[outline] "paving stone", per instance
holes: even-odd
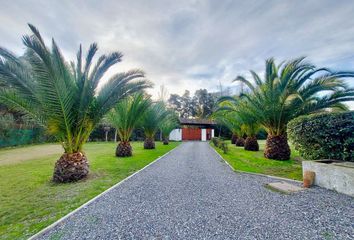
[[[277,191],[278,191],[289,194],[292,193],[298,192],[304,190],[304,188],[298,186],[293,184],[287,183],[289,182],[275,182],[267,184],[267,186]]]

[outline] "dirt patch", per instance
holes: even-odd
[[[42,158],[47,157],[53,155],[58,155],[59,158],[62,153],[63,153],[63,150],[61,146],[57,144],[44,144],[40,145],[36,145],[24,147],[15,148],[0,150],[0,165],[4,165],[13,164],[29,160],[33,160]]]

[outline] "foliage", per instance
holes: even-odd
[[[177,128],[179,125],[179,123],[178,118],[174,112],[170,111],[169,114],[160,125],[160,128],[163,139],[168,139],[169,135],[173,129]]]
[[[290,139],[303,158],[311,160],[324,159],[330,159],[354,161],[354,111],[349,112],[339,113],[331,113],[303,116],[292,120],[288,125],[288,135]]]
[[[196,91],[193,98],[193,104],[195,107],[195,113],[194,117],[201,118],[206,118],[210,116],[212,114],[215,103],[215,97],[205,89],[200,89]]]
[[[170,113],[166,108],[165,104],[162,102],[159,102],[151,104],[142,117],[140,125],[142,128],[146,137],[153,139],[156,133],[159,129],[161,123],[168,117]]]
[[[217,137],[212,138],[211,140],[215,147],[221,148],[220,149],[224,152],[222,153],[227,154],[229,152],[228,143],[222,139]]]
[[[212,114],[215,102],[215,98],[213,94],[209,93],[206,89],[200,89],[195,92],[193,97],[191,96],[189,91],[187,89],[181,97],[177,94],[171,94],[169,100],[168,99],[169,106],[179,114],[179,117],[186,118],[193,117],[202,118],[206,118]]]
[[[33,36],[25,35],[22,40],[26,48],[25,54],[19,58],[4,48],[0,48],[0,79],[8,86],[0,90],[0,102],[10,108],[21,112],[35,121],[43,127],[61,143],[66,153],[71,153],[81,151],[83,145],[86,141],[94,127],[98,124],[101,118],[121,99],[145,88],[150,86],[150,83],[143,79],[144,73],[139,70],[133,70],[123,73],[116,73],[109,78],[106,84],[98,86],[102,78],[111,67],[122,60],[121,52],[115,52],[99,57],[96,63],[92,63],[98,48],[96,43],[91,45],[84,60],[81,45],[77,54],[77,62],[66,62],[53,38],[51,48],[45,45],[43,38],[34,26],[29,24]]]
[[[244,82],[252,92],[244,94],[248,102],[248,106],[249,112],[253,114],[268,133],[275,136],[285,134],[286,132],[286,126],[288,122],[296,117],[310,113],[324,111],[329,109],[340,110],[345,110],[348,108],[342,102],[354,100],[354,89],[349,88],[341,78],[354,76],[354,73],[348,72],[333,72],[326,68],[317,68],[313,65],[304,61],[304,58],[300,58],[276,65],[274,59],[266,59],[265,75],[263,79],[253,71],[251,71],[254,83],[246,79],[242,76],[238,76],[234,81]]]
[[[134,129],[151,104],[151,100],[143,97],[145,96],[141,93],[128,97],[117,103],[111,111],[107,115],[107,119],[110,124],[117,129],[120,140],[125,142],[129,140],[131,136]]]
[[[233,133],[239,136],[243,136],[245,134],[250,137],[255,137],[259,130],[260,129],[260,125],[257,118],[249,109],[249,105],[248,100],[240,97],[222,97],[218,99],[218,106],[216,109],[215,114],[221,116],[220,122],[224,123]]]
[[[219,147],[220,140],[221,139],[217,137],[213,137],[211,140],[215,147]]]
[[[232,112],[216,110],[213,114],[212,117],[218,124],[224,126],[231,131],[231,133],[237,136],[243,136],[244,134],[244,128],[242,128],[242,124],[240,120],[239,118],[238,120],[238,115],[234,112]]]

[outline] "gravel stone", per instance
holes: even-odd
[[[206,142],[184,142],[175,150],[139,173],[111,190],[48,231],[37,239],[220,239],[354,239],[354,199],[348,196],[317,187],[291,194],[284,194],[272,191],[263,186],[276,180],[268,177],[233,172]]]

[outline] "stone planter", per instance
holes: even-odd
[[[349,195],[354,197],[354,162],[344,162],[332,160],[320,160],[318,161],[303,161],[302,163],[303,175],[307,171],[311,171],[315,173],[314,185],[315,185]]]

